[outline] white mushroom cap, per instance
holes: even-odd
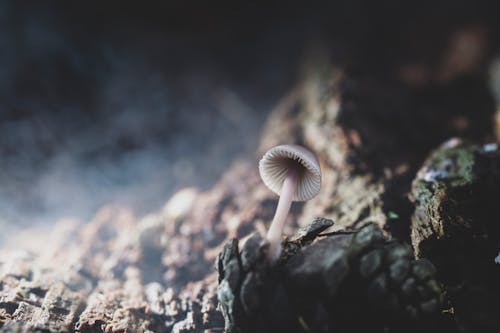
[[[299,167],[299,172],[296,191],[292,201],[307,201],[314,197],[319,193],[321,185],[321,173],[319,164],[314,154],[309,150],[301,146],[295,145],[281,145],[272,148],[263,156],[259,163],[259,169],[260,175],[265,185],[280,196],[284,180],[290,167],[295,166]]]

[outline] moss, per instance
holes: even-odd
[[[500,291],[497,282],[500,278],[500,272],[492,263],[497,254],[500,241],[500,226],[495,214],[498,208],[498,199],[500,195],[500,151],[495,144],[481,146],[459,143],[455,139],[442,146],[429,157],[413,182],[411,198],[415,205],[415,210],[412,220],[412,242],[417,256],[431,259],[438,269],[440,280],[449,287],[448,294],[452,305],[464,331],[498,331],[497,310],[500,305],[497,295]],[[489,304],[487,308],[480,308],[484,304]],[[471,307],[467,305],[472,303],[477,304]],[[477,320],[480,315],[483,319]]]
[[[431,163],[427,166],[427,178],[424,178],[424,181],[429,181],[432,183],[445,183],[447,187],[451,186],[452,187],[461,186],[473,183],[475,180],[474,172],[475,154],[477,147],[473,146],[465,146],[461,145],[450,149],[438,150],[430,158]]]
[[[413,183],[411,198],[416,205],[413,221],[414,227],[421,236],[426,237],[433,233],[438,239],[446,234],[452,224],[444,223],[447,217],[461,215],[458,203],[466,201],[468,194],[478,181],[478,175],[476,171],[477,158],[479,147],[451,141],[437,150],[429,157]]]
[[[449,227],[446,222],[464,227],[472,223],[478,226],[484,224],[483,221],[471,221],[480,215],[485,215],[478,211],[491,208],[490,202],[497,196],[500,185],[500,156],[498,152],[475,145],[460,143],[451,146],[448,142],[430,156],[419,173],[413,184],[411,198],[416,205],[416,211],[414,217],[414,222],[432,225],[437,223],[441,224],[441,229]]]

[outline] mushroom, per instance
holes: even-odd
[[[309,150],[301,146],[295,145],[281,145],[273,148],[266,152],[259,163],[259,171],[264,184],[274,192],[280,196],[274,217],[266,236],[267,240],[270,243],[269,254],[271,261],[278,259],[281,253],[281,237],[292,201],[306,201],[316,196],[319,192],[321,185],[321,173],[319,164],[314,154]]]

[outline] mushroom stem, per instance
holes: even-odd
[[[267,234],[267,239],[270,244],[269,254],[272,262],[278,259],[281,253],[281,239],[287,216],[291,206],[292,201],[296,191],[299,172],[298,167],[291,167],[288,171],[283,183],[277,208],[273,219]]]

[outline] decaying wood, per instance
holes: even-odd
[[[254,159],[234,162],[219,182],[205,193],[193,188],[182,190],[169,199],[163,210],[139,219],[124,207],[103,207],[91,221],[83,225],[62,221],[53,228],[48,236],[35,230],[13,237],[11,244],[33,244],[30,249],[15,251],[5,248],[0,255],[0,328],[7,332],[41,331],[70,332],[222,332],[224,321],[218,309],[216,296],[217,278],[213,265],[216,257],[225,242],[235,237],[242,239],[255,230],[263,230],[271,220],[277,199],[259,180],[256,157],[271,146],[280,143],[297,143],[306,145],[318,154],[323,172],[322,190],[319,196],[307,203],[294,205],[290,224],[286,231],[289,235],[296,227],[306,225],[317,215],[335,220],[334,229],[352,228],[374,221],[388,234],[409,241],[411,216],[414,209],[407,196],[418,169],[430,151],[452,136],[459,136],[479,141],[493,136],[492,107],[483,90],[486,80],[480,79],[458,85],[418,88],[403,84],[395,77],[366,73],[362,74],[330,65],[327,57],[319,53],[305,67],[299,83],[270,116],[262,134],[262,140]]]
[[[449,107],[443,107],[448,95],[439,95],[439,89],[418,89],[402,84],[394,78],[363,75],[329,66],[325,66],[326,60],[315,58],[305,72],[295,105],[272,115],[263,137],[260,152],[277,143],[289,141],[307,145],[319,154],[323,171],[322,190],[317,198],[306,204],[299,219],[301,225],[309,223],[314,215],[333,219],[339,227],[347,227],[369,222],[375,222],[399,237],[408,238],[408,221],[413,209],[405,196],[410,190],[411,181],[428,153],[448,138],[458,136],[480,141],[493,137],[491,98],[485,98],[485,94],[478,86],[486,88],[485,81],[478,80],[456,87],[446,87],[457,100]],[[286,136],[279,130],[277,139],[274,130],[280,122],[287,125]],[[470,104],[475,105],[474,111],[469,108]]]
[[[500,225],[494,213],[498,205],[500,194],[500,150],[498,144],[489,144],[481,146],[464,143],[457,139],[451,139],[434,152],[427,160],[414,181],[411,195],[416,207],[412,220],[412,243],[418,256],[429,258],[436,266],[443,282],[448,286],[448,296],[463,331],[477,331],[492,332],[500,330],[500,323],[497,319],[500,306],[500,269],[493,259],[498,255],[500,243]]]

